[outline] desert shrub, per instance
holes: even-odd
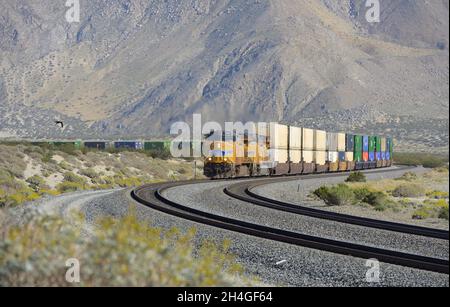
[[[56,188],[59,193],[67,193],[72,192],[81,191],[86,189],[86,185],[85,185],[81,183],[67,181],[61,182],[63,183],[58,184]]]
[[[425,196],[426,192],[426,191],[423,186],[416,184],[403,184],[396,187],[392,193],[393,197],[420,197]]]
[[[73,169],[74,168],[65,161],[61,161],[59,164],[60,167],[64,170],[68,171],[72,171]]]
[[[41,177],[37,175],[34,175],[26,180],[26,181],[33,190],[37,192],[42,188],[45,187],[45,180]]]
[[[115,179],[115,184],[122,188],[131,187],[135,187],[139,186],[143,184],[142,180],[140,178],[134,177],[126,178],[120,177]]]
[[[368,188],[364,187],[360,188],[357,188],[353,190],[355,197],[356,200],[362,202],[368,197],[368,195],[372,193]]]
[[[396,164],[409,165],[421,165],[427,168],[432,168],[445,167],[449,160],[448,157],[449,156],[432,154],[420,153],[395,153],[394,158]]]
[[[243,276],[243,270],[229,251],[230,242],[226,241],[222,243],[205,241],[197,247],[195,241],[195,229],[183,234],[176,229],[165,231],[150,227],[145,223],[139,221],[133,214],[121,219],[104,219],[97,221],[100,229],[91,236],[80,236],[79,228],[57,217],[41,216],[27,219],[21,227],[4,223],[0,233],[0,286],[113,286],[117,287],[128,286],[167,286],[190,287],[251,285]],[[80,284],[69,284],[65,279],[67,270],[66,261],[75,257],[80,263]],[[84,222],[79,216],[71,219],[80,224]]]
[[[53,163],[53,159],[52,159],[54,154],[52,153],[54,152],[48,151],[44,151],[44,153],[43,153],[41,161],[44,163]]]
[[[435,199],[448,199],[449,197],[449,193],[447,192],[439,191],[435,190],[435,191],[428,192],[426,195],[427,197]]]
[[[441,219],[444,219],[448,221],[449,219],[449,206],[448,206],[441,208],[439,214],[439,216],[437,216]]]
[[[407,172],[400,177],[395,180],[408,181],[414,181],[418,179],[418,178],[417,174],[416,174],[412,172]]]
[[[358,202],[365,203],[373,207],[374,207],[375,210],[379,211],[383,211],[387,209],[391,203],[391,202],[386,194],[382,192],[378,191],[371,191],[364,187],[362,188],[358,188],[353,190],[353,192],[355,196],[355,198]]]
[[[321,187],[314,192],[315,195],[324,201],[327,205],[332,206],[341,206],[346,205],[353,204],[354,200],[355,200],[355,196],[351,188],[344,184],[340,184],[332,187],[324,187],[326,186]]]
[[[86,168],[88,169],[84,169],[80,171],[80,174],[87,177],[92,179],[98,177],[98,175],[95,170],[94,170],[90,168]]]
[[[66,172],[64,175],[64,180],[68,182],[82,184],[80,185],[86,184],[86,180],[82,177],[79,176],[72,172]]]
[[[148,156],[154,159],[168,160],[169,159],[172,157],[170,151],[171,150],[152,150],[148,151],[143,152]]]
[[[0,183],[7,182],[9,182],[13,180],[13,178],[10,172],[9,172],[5,170],[0,168]]]
[[[349,175],[349,176],[346,180],[346,182],[366,182],[366,176],[361,172],[354,172]]]

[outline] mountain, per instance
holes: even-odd
[[[230,121],[273,120],[330,129],[344,129],[357,132],[369,127],[373,133],[393,133],[403,145],[420,143],[422,147],[448,148],[449,62],[449,9],[447,0],[416,1],[408,0],[380,0],[381,16],[380,23],[368,23],[366,19],[366,1],[360,0],[122,0],[81,1],[81,23],[67,23],[65,1],[3,0],[0,4],[0,134],[24,137],[128,137],[167,135],[171,124],[176,121],[192,119],[192,113],[201,113],[204,120]],[[54,118],[63,119],[70,123],[68,130],[60,131],[53,126]]]

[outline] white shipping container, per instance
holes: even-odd
[[[316,130],[315,129],[314,138],[314,150],[317,151],[326,151],[327,141],[327,135],[326,131]]]
[[[334,163],[339,161],[339,153],[337,152],[328,152],[328,161]]]
[[[346,152],[345,157],[346,161],[353,162],[354,160],[354,152]]]
[[[270,149],[270,157],[272,162],[284,163],[288,162],[288,150],[286,149]]]
[[[346,150],[346,134],[344,133],[338,133],[338,151],[341,152],[345,152]]]
[[[314,152],[312,151],[302,151],[302,154],[303,162],[308,163],[314,163],[315,159],[314,161]]]
[[[303,128],[302,131],[302,149],[308,151],[313,151],[314,149],[314,131],[313,129],[309,129]]]
[[[384,137],[382,137],[381,140],[381,152],[385,152],[387,151],[386,147],[387,149],[387,139]]]
[[[339,134],[335,133],[328,132],[327,135],[327,150],[333,152],[338,151],[338,135]]]
[[[288,149],[288,143],[289,127],[285,125],[281,125],[276,123],[271,123],[270,126],[270,147],[273,149]]]
[[[315,159],[315,163],[319,165],[324,165],[326,164],[327,156],[327,152],[325,151],[315,151],[315,155],[314,153]]]
[[[290,157],[290,161],[294,163],[300,163],[302,159],[301,154],[302,154],[301,150],[292,150],[292,148],[289,152]]]
[[[302,135],[302,129],[297,127],[292,127],[291,125],[290,130],[290,139],[289,148],[292,149],[296,149],[300,150],[301,149]]]

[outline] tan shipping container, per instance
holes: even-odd
[[[327,156],[327,152],[325,151],[315,151],[314,155],[315,157],[315,163],[319,165],[324,165],[326,164]]]
[[[292,149],[289,151],[290,157],[290,162],[296,163],[300,163],[302,158],[301,155],[302,154],[301,150],[297,149]]]
[[[289,128],[288,126],[275,123],[271,123],[270,126],[270,131],[271,145],[270,145],[272,149],[288,149],[288,142]]]
[[[344,133],[338,133],[338,151],[341,152],[345,152],[346,150],[346,134]]]
[[[308,163],[314,163],[314,152],[312,151],[302,151],[302,154],[303,162]]]
[[[302,138],[302,128],[295,127],[291,126],[290,129],[290,140],[289,147],[290,149],[301,150]]]
[[[288,162],[288,150],[286,149],[272,149],[270,150],[270,154],[272,161],[273,162],[284,163]]]
[[[319,130],[315,130],[314,135],[314,150],[317,151],[326,151],[327,143],[327,135],[326,131]]]
[[[314,131],[313,129],[309,129],[303,128],[302,131],[302,149],[306,151],[313,151],[314,149]]]
[[[381,152],[386,152],[387,150],[387,139],[384,137],[382,137],[381,140]]]
[[[345,160],[351,162],[355,161],[354,160],[354,152],[346,152],[345,156]]]
[[[338,151],[338,135],[337,133],[327,132],[327,146],[326,150],[331,152],[335,152]]]

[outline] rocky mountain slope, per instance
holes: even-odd
[[[167,0],[107,0],[81,1],[81,22],[69,24],[65,18],[65,1],[3,0],[0,5],[0,136],[51,137],[88,137],[151,136],[167,134],[173,121],[191,119],[193,113],[201,113],[204,120],[230,121],[275,120],[290,123],[307,123],[322,128],[357,130],[369,125],[376,133],[392,133],[405,144],[424,139],[422,144],[448,148],[449,60],[449,9],[447,0],[381,0],[381,23],[371,24],[364,19],[367,9],[363,0]],[[56,130],[52,122],[63,117],[71,125],[64,131]]]

